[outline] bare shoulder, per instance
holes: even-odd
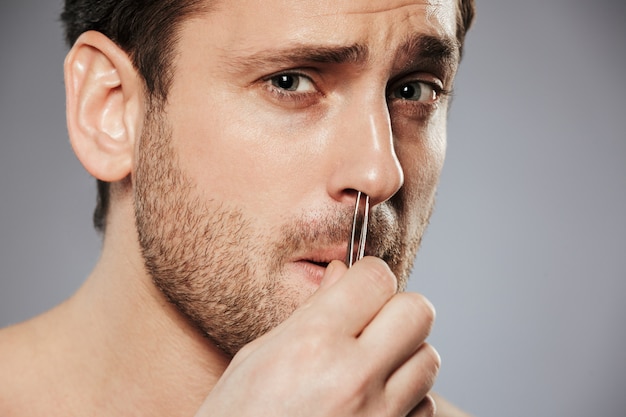
[[[436,402],[437,409],[435,417],[472,417],[471,415],[465,412],[454,405],[439,395],[431,392],[430,394]]]
[[[34,403],[33,399],[39,389],[40,379],[36,365],[37,361],[38,350],[36,332],[30,321],[5,328],[0,330],[0,415],[4,416],[17,417],[29,415],[36,415],[33,411]]]

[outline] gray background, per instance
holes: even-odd
[[[438,307],[438,320],[432,341],[444,357],[437,389],[477,416],[613,416],[626,417],[626,188],[626,23],[626,1],[478,0],[479,16],[467,39],[467,53],[459,76],[450,124],[448,160],[442,178],[437,209],[418,259],[411,289],[425,293]],[[58,19],[60,1],[4,0],[0,6],[0,327],[45,311],[70,295],[86,277],[98,256],[99,239],[90,224],[95,192],[93,180],[84,172],[70,150],[65,127],[62,64],[65,51]]]

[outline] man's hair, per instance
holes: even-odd
[[[172,79],[172,67],[171,63],[177,39],[177,27],[188,17],[203,10],[202,6],[210,0],[65,0],[64,8],[60,18],[64,26],[66,43],[71,47],[82,33],[92,30],[100,32],[108,37],[127,53],[138,72],[143,78],[145,88],[151,104],[159,105],[165,102]],[[106,226],[106,220],[109,207],[109,183],[98,179],[97,184],[98,193],[96,206],[93,217],[94,227],[102,233]]]
[[[159,106],[166,101],[173,74],[172,60],[177,40],[177,28],[187,18],[200,12],[208,10],[208,4],[213,0],[66,0],[61,17],[65,30],[65,37],[70,48],[82,33],[91,30],[98,31],[110,38],[128,54],[134,66],[142,77],[151,104]],[[456,32],[457,40],[462,50],[466,33],[473,20],[475,7],[474,0],[457,0],[457,25]],[[97,184],[98,191],[97,202],[93,217],[94,227],[102,233],[106,226],[106,219],[109,206],[109,183],[98,179]]]

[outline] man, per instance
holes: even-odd
[[[101,257],[85,284],[65,303],[35,319],[3,330],[0,340],[0,414],[10,416],[64,415],[239,416],[428,416],[434,413],[433,395],[429,394],[440,364],[437,352],[425,342],[433,321],[434,309],[422,296],[402,292],[429,217],[445,151],[448,98],[460,58],[464,35],[472,20],[473,1],[345,0],[333,1],[167,0],[147,2],[67,0],[63,17],[72,48],[65,61],[68,129],[73,150],[87,171],[99,180],[99,201],[94,221],[104,234]],[[368,194],[372,207],[366,257],[349,269],[344,263],[356,193]],[[439,415],[463,415],[438,398]]]

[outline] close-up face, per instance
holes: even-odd
[[[232,0],[219,3],[211,12],[190,18],[181,25],[174,63],[174,78],[163,111],[149,111],[138,148],[134,176],[137,225],[146,264],[155,282],[174,304],[230,355],[280,322],[317,289],[327,262],[345,258],[357,190],[369,195],[373,206],[366,253],[386,260],[404,288],[433,204],[437,182],[444,161],[448,99],[459,59],[455,34],[456,2],[393,0],[275,1]]]

